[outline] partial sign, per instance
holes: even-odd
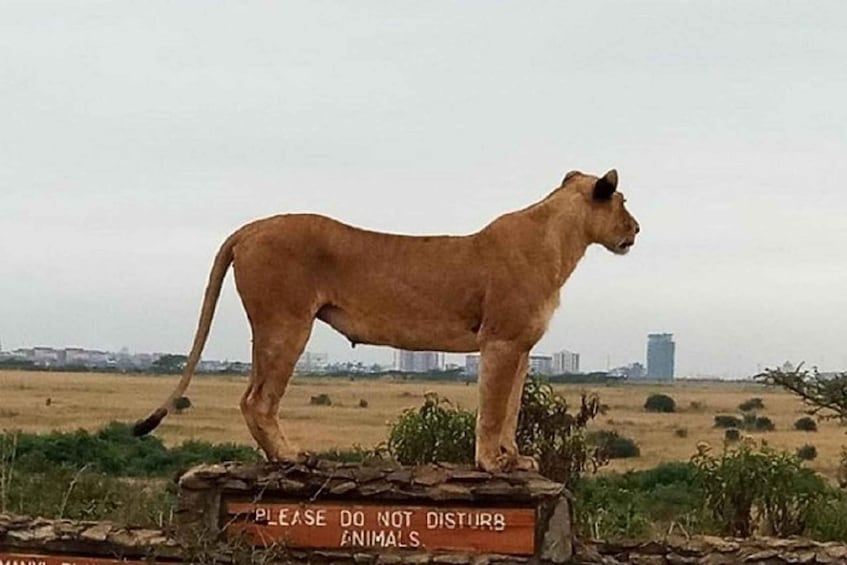
[[[35,554],[15,553],[7,553],[0,550],[0,565],[149,565],[149,562],[137,560],[122,560],[94,557],[64,556]]]
[[[391,505],[365,505],[321,503],[260,503],[235,501],[226,503],[226,511],[230,518],[225,529],[230,537],[244,535],[254,544],[268,546],[279,544],[290,548],[313,549],[382,548],[461,551],[523,555],[534,555],[536,517],[534,509],[524,508],[447,507]]]

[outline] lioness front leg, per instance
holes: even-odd
[[[479,383],[479,406],[476,427],[476,466],[487,471],[498,471],[506,469],[509,465],[508,458],[501,455],[501,439],[507,422],[509,401],[512,395],[515,379],[522,357],[529,353],[512,342],[504,341],[491,341],[482,345],[480,351],[481,355]]]
[[[538,470],[537,462],[533,457],[520,455],[516,439],[516,435],[521,405],[522,394],[529,367],[529,354],[527,351],[521,358],[513,382],[508,404],[505,422],[501,434],[501,440],[500,445],[507,465],[511,468],[519,470]]]

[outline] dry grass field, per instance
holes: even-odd
[[[608,469],[622,470],[650,468],[663,461],[687,460],[695,451],[697,442],[706,441],[718,448],[722,445],[723,431],[712,427],[715,414],[738,414],[737,405],[752,397],[761,397],[766,408],[759,413],[773,419],[777,431],[757,434],[775,448],[792,450],[807,443],[817,446],[819,457],[810,465],[830,477],[835,474],[841,446],[847,444],[846,429],[833,422],[819,422],[819,431],[813,433],[794,431],[793,422],[803,415],[801,403],[787,393],[749,383],[678,383],[668,386],[644,385],[595,386],[571,385],[558,387],[569,399],[576,401],[582,391],[596,392],[611,409],[591,425],[595,428],[608,428],[635,439],[642,450],[639,458],[615,461]],[[387,424],[405,408],[420,406],[425,391],[434,390],[466,409],[476,406],[476,387],[472,385],[379,380],[295,378],[282,404],[281,415],[287,436],[301,448],[316,451],[360,445],[368,448],[386,439]],[[96,429],[113,420],[131,422],[145,415],[165,398],[178,379],[173,376],[148,376],[0,371],[0,430],[39,432],[53,430]],[[245,386],[245,378],[197,376],[187,392],[194,406],[181,415],[170,415],[156,433],[171,445],[190,439],[253,444],[238,410],[238,401]],[[677,401],[677,414],[646,413],[642,407],[648,395],[657,392],[669,394]],[[322,393],[330,395],[333,406],[310,406],[310,397]],[[360,398],[368,401],[368,408],[359,408]],[[687,437],[678,437],[677,429],[687,430]]]

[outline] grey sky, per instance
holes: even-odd
[[[570,168],[599,174],[614,166],[643,234],[631,255],[621,258],[593,248],[563,291],[562,305],[538,351],[581,351],[586,370],[645,359],[646,333],[665,330],[677,335],[677,373],[742,376],[789,359],[835,369],[847,367],[847,193],[843,186],[847,171],[847,5],[842,2],[307,2],[136,2],[88,3],[0,2],[0,337],[5,348],[41,344],[183,352],[189,347],[212,256],[227,234],[250,219],[282,212],[317,211],[363,227],[402,233],[469,233],[498,215],[543,197]],[[204,356],[249,359],[249,332],[229,277]],[[357,348],[318,323],[309,348],[365,361],[391,359],[387,349]]]

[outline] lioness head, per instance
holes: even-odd
[[[592,242],[601,244],[615,254],[626,254],[634,244],[636,235],[640,230],[639,224],[625,207],[625,198],[617,189],[618,178],[616,170],[612,169],[600,178],[575,171],[569,172],[564,178],[563,187],[571,188],[579,193],[588,209],[586,220],[587,235]]]

